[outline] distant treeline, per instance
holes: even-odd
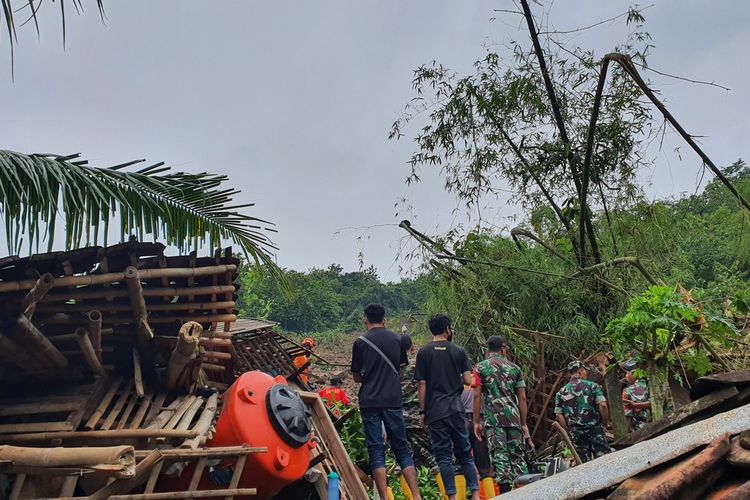
[[[296,332],[320,332],[328,330],[353,330],[362,328],[362,308],[369,303],[375,302],[385,306],[389,318],[404,317],[416,311],[426,300],[429,286],[426,277],[394,283],[381,283],[374,267],[354,272],[344,272],[341,266],[333,264],[326,269],[312,269],[307,272],[284,270],[290,290],[284,290],[277,284],[277,278],[261,268],[247,268],[242,271],[240,279],[241,287],[238,300],[238,307],[243,315],[264,318],[279,322],[284,330]]]

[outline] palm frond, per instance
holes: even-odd
[[[93,244],[102,239],[105,245],[111,221],[118,217],[120,239],[135,233],[141,240],[146,233],[184,250],[204,245],[219,246],[222,240],[230,240],[238,244],[256,264],[265,264],[276,270],[271,254],[276,248],[265,233],[274,230],[270,222],[242,213],[253,203],[235,204],[234,197],[241,191],[224,187],[227,176],[203,172],[197,173],[173,172],[161,162],[133,172],[128,169],[142,160],[105,168],[92,167],[78,155],[24,154],[0,149],[0,215],[4,222],[9,249],[18,252],[24,244],[38,248],[46,240],[48,251],[52,249],[55,236],[55,223],[60,216],[65,222],[65,247],[71,248],[84,244]]]
[[[20,27],[33,20],[36,30],[38,36],[39,34],[39,21],[37,15],[41,7],[44,0],[38,0],[36,4],[33,0],[23,0],[20,7],[14,9],[13,0],[0,0],[0,36],[4,27],[7,32],[11,58],[11,70],[13,73],[14,63],[14,47],[17,42],[16,29],[16,20],[13,13],[19,13],[28,14],[28,17],[20,23]],[[65,4],[66,0],[51,0],[59,2],[60,13],[62,28],[62,32],[63,48],[66,43],[66,15]],[[107,18],[104,6],[104,0],[95,0],[95,4],[98,10],[102,22],[106,23]],[[71,0],[76,11],[80,16],[84,11],[82,0]]]

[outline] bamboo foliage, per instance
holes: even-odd
[[[233,200],[240,190],[222,187],[227,176],[203,172],[195,173],[172,172],[162,162],[134,171],[128,169],[143,159],[107,168],[92,167],[77,154],[68,156],[33,154],[29,155],[0,149],[0,215],[4,223],[9,249],[18,252],[24,244],[38,248],[45,239],[50,252],[52,248],[59,215],[64,220],[66,240],[65,244],[68,249],[97,242],[100,238],[106,243],[111,220],[118,217],[120,238],[124,240],[126,235],[135,234],[142,240],[145,233],[183,250],[207,244],[218,246],[222,240],[229,239],[240,245],[248,256],[256,262],[273,266],[270,253],[276,249],[265,233],[273,230],[271,223],[243,213],[252,203],[238,204]]]

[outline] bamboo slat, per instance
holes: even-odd
[[[193,268],[142,269],[138,273],[138,277],[143,280],[155,279],[164,277],[173,278],[181,278],[205,276],[210,276],[214,274],[224,274],[228,272],[234,272],[238,269],[236,265],[219,265]],[[124,281],[124,273],[113,272],[113,273],[92,274],[79,276],[67,276],[56,279],[53,288],[72,287],[99,285]],[[38,280],[20,280],[0,283],[0,293],[13,292],[32,289]]]

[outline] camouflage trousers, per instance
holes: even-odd
[[[521,428],[512,427],[488,426],[484,429],[488,440],[489,448],[490,461],[495,471],[497,484],[512,484],[516,477],[521,475],[528,474],[528,468],[524,457],[525,445]]]
[[[612,451],[607,442],[604,434],[604,430],[601,425],[593,425],[582,427],[570,427],[570,436],[575,448],[583,462],[587,462],[606,454]]]

